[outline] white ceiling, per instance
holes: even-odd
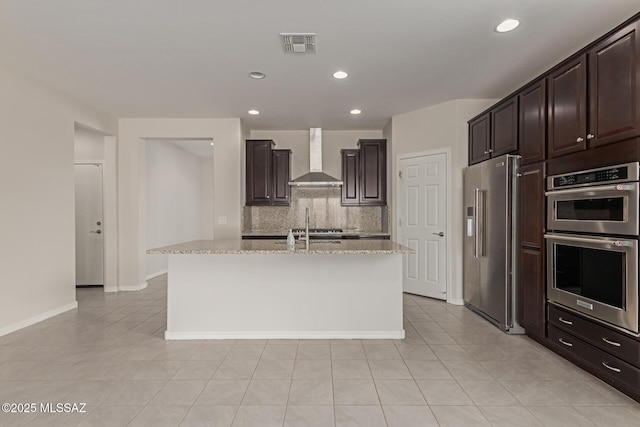
[[[392,116],[458,98],[501,98],[639,11],[639,0],[214,0],[46,0],[1,0],[0,5],[0,61],[117,117],[241,117],[251,129],[302,129],[319,126],[328,129],[382,129]],[[282,32],[316,32],[318,54],[295,56],[283,54],[278,35]],[[512,33],[498,34],[492,29],[507,16],[521,19],[523,25]],[[349,79],[338,81],[330,76],[338,68],[351,73]],[[268,78],[258,81],[247,77],[250,70],[262,70]],[[362,116],[350,116],[349,109],[361,108]],[[260,109],[260,116],[248,116],[247,109]]]

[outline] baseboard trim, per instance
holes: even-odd
[[[189,331],[185,332],[165,331],[165,340],[198,340],[209,339],[213,340],[218,339],[405,339],[405,333],[404,329],[400,331],[231,331],[227,332],[223,331]]]
[[[463,306],[464,305],[464,301],[465,300],[456,298],[457,299],[448,299],[446,302],[450,304],[455,305]]]
[[[146,280],[150,280],[161,275],[169,273],[167,269],[164,269],[157,272],[150,274],[146,276]]]
[[[144,289],[147,288],[148,284],[146,281],[138,285],[128,286],[121,286],[119,290],[122,291],[139,291]]]
[[[5,327],[0,329],[0,337],[11,333],[35,324],[68,311],[78,308],[77,300],[73,302],[41,314],[24,320]]]

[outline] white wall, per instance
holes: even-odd
[[[88,129],[75,125],[74,142],[74,159],[77,161],[82,161],[105,160],[105,144],[104,135]]]
[[[395,207],[393,204],[393,196],[394,190],[393,186],[394,182],[393,165],[395,162],[394,157],[393,128],[393,120],[390,120],[386,126],[382,130],[383,138],[387,140],[387,153],[388,151],[387,160],[387,198],[389,209],[387,210],[388,214],[387,222],[388,230],[392,229],[390,221],[391,221],[391,214]]]
[[[179,147],[170,142],[161,140],[146,140],[146,194],[145,227],[146,235],[146,249],[199,239],[201,235],[203,209],[202,208],[203,185],[202,158]],[[146,277],[154,276],[167,271],[167,255],[147,255],[146,270]]]
[[[497,101],[491,98],[490,100],[456,100],[404,114],[393,116],[390,131],[392,135],[392,189],[397,187],[397,159],[399,155],[447,148],[451,149],[451,181],[450,185],[451,197],[451,233],[449,237],[450,249],[449,253],[451,290],[447,297],[448,301],[462,304],[463,228],[463,190],[462,171],[467,166],[468,154],[468,144],[467,121]],[[392,239],[397,235],[396,204],[396,195],[392,194]]]
[[[241,198],[242,206],[244,206],[246,202],[246,190],[245,192],[246,184],[246,147],[245,140],[251,138],[251,132],[245,121],[240,121],[241,129],[240,127],[241,135],[241,182],[242,194]]]
[[[201,164],[202,177],[201,186],[201,199],[202,203],[201,216],[201,228],[200,239],[210,240],[214,238],[214,226],[215,222],[214,213],[214,180],[213,157],[209,158],[200,158]]]
[[[74,128],[76,122],[115,135],[117,131],[117,122],[112,118],[51,89],[32,81],[3,65],[0,70],[0,143],[3,151],[0,157],[0,296],[0,336],[75,306],[74,155]]]
[[[250,139],[272,139],[276,144],[276,149],[292,149],[291,170],[292,179],[309,172],[309,129],[302,130],[251,130]],[[357,148],[357,140],[362,139],[378,139],[383,138],[382,131],[360,130],[337,131],[323,129],[322,134],[323,145],[322,156],[324,172],[338,179],[341,175],[341,159],[340,150],[347,148]]]
[[[242,190],[241,186],[242,152],[241,124],[239,119],[119,119],[118,157],[118,179],[119,197],[118,201],[119,221],[119,285],[121,290],[137,290],[146,286],[145,222],[145,153],[146,139],[180,138],[212,139],[214,143],[213,162],[214,225],[213,232],[216,239],[239,239],[241,235],[241,210]]]

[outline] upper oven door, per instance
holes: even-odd
[[[639,234],[638,208],[639,202],[639,182],[605,185],[552,191],[545,193],[548,197],[547,210],[547,225],[549,230],[558,231],[568,231],[636,236]]]

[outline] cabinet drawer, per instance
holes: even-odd
[[[552,305],[549,305],[549,322],[553,325],[589,342],[599,348],[635,366],[640,366],[640,342],[622,334],[614,331],[596,323]]]
[[[608,377],[635,390],[640,386],[640,369],[633,366],[615,357],[564,331],[553,326],[549,326],[549,340],[556,346],[561,348],[586,362],[599,372]]]

